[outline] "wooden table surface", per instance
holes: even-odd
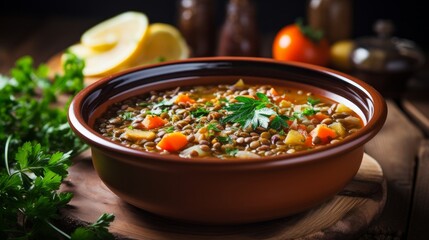
[[[388,118],[381,132],[370,142],[365,147],[367,153],[378,161],[382,167],[387,180],[388,190],[387,202],[381,217],[372,224],[360,239],[429,239],[428,223],[429,215],[429,164],[429,143],[428,139],[429,133],[429,66],[425,68],[410,80],[406,95],[399,100],[386,99],[388,106]],[[81,34],[91,26],[100,21],[100,19],[88,18],[55,17],[43,18],[12,17],[0,16],[0,74],[7,74],[17,58],[26,55],[32,55],[36,63],[45,62],[51,57],[79,40]]]

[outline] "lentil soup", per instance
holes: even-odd
[[[164,91],[154,91],[113,104],[101,117],[96,120],[95,129],[106,138],[131,148],[163,154],[177,154],[182,157],[253,158],[286,154],[313,149],[338,142],[354,133],[363,127],[363,123],[356,113],[343,104],[309,92],[304,92],[298,89],[267,85],[246,85],[242,79],[232,85],[204,86],[176,88]]]

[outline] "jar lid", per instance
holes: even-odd
[[[392,22],[388,20],[378,20],[374,25],[374,30],[378,36],[365,37],[358,39],[351,54],[351,60],[353,67],[357,70],[361,70],[379,73],[396,73],[411,72],[416,70],[422,66],[424,62],[424,56],[422,52],[415,43],[409,40],[393,37],[394,26]]]

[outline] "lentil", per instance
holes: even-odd
[[[125,146],[144,151],[157,152],[161,154],[170,154],[170,152],[161,149],[156,145],[170,132],[180,132],[186,136],[187,143],[182,150],[198,145],[198,151],[194,149],[186,156],[195,157],[207,156],[223,158],[229,158],[234,157],[227,153],[233,150],[247,151],[262,156],[270,156],[288,154],[321,147],[327,144],[337,143],[358,131],[363,125],[362,120],[353,112],[336,112],[338,103],[318,95],[297,89],[288,89],[281,87],[275,87],[279,95],[273,97],[270,90],[274,87],[267,85],[247,85],[243,88],[232,85],[219,85],[217,86],[201,86],[193,88],[177,88],[165,91],[152,91],[148,94],[131,98],[110,106],[106,112],[96,120],[95,129],[106,138]],[[225,121],[226,117],[232,114],[228,106],[243,103],[236,96],[246,97],[252,101],[262,101],[259,94],[263,94],[268,100],[258,108],[249,111],[252,115],[251,124],[244,128],[244,122]],[[148,115],[152,115],[156,113],[165,122],[163,126],[147,130],[142,123]],[[255,112],[263,109],[270,109],[264,112],[271,112],[261,117],[262,121],[268,121],[266,125],[261,122]],[[174,102],[179,94],[188,96],[190,101]],[[330,131],[326,139],[318,131],[323,126]],[[275,117],[283,117],[276,121],[284,121],[278,126],[273,126]],[[319,101],[314,106],[307,102],[310,97]],[[312,117],[318,112],[330,117],[322,119],[318,116]],[[200,149],[209,154],[198,154]],[[259,119],[255,124],[254,119]]]

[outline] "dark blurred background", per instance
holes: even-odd
[[[91,0],[56,1],[43,0],[39,1],[9,0],[2,0],[0,4],[0,14],[4,16],[45,18],[51,16],[61,16],[87,18],[105,19],[128,10],[142,11],[147,14],[151,22],[163,22],[177,24],[177,11],[178,1],[174,0]],[[428,36],[429,28],[429,14],[427,9],[422,6],[422,1],[412,0],[351,0],[354,6],[353,25],[353,37],[356,37],[373,34],[372,25],[377,19],[391,19],[396,27],[395,36],[413,40],[426,50],[429,48]],[[306,0],[284,0],[280,1],[268,0],[255,0],[257,7],[257,19],[261,34],[273,34],[283,26],[293,22],[300,17],[306,18]],[[223,23],[227,0],[217,0],[216,13],[218,27]],[[13,27],[12,32],[0,34],[13,34]]]

